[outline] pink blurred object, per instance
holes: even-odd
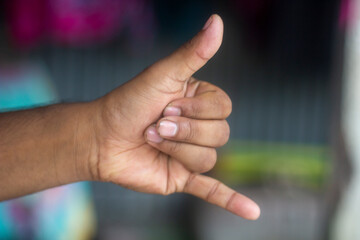
[[[351,9],[352,1],[350,0],[343,0],[341,1],[339,17],[338,22],[340,28],[344,30],[347,28],[349,22],[351,22],[351,17],[352,19],[351,13]]]
[[[134,37],[147,37],[153,33],[145,29],[151,29],[153,22],[153,16],[147,0],[90,0],[86,1],[82,0],[13,0],[7,2],[9,11],[9,28],[15,43],[21,47],[26,48],[34,46],[41,40],[45,38],[53,42],[58,43],[79,46],[87,45],[99,42],[103,42],[113,38],[116,33],[127,25],[129,26]],[[149,25],[150,23],[150,27],[143,27]]]
[[[51,29],[49,29],[50,35],[54,41],[58,41],[64,43],[68,43],[77,45],[80,44],[89,43],[106,40],[110,38],[122,24],[121,17],[125,9],[126,1],[112,0],[93,0],[89,1],[77,0],[51,0],[49,6],[51,14],[49,18],[51,25]]]
[[[21,46],[25,47],[29,47],[35,45],[43,36],[46,28],[44,20],[46,12],[46,6],[47,0],[14,0],[10,1],[7,1],[7,9],[9,29],[10,33],[15,44]]]

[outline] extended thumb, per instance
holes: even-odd
[[[186,81],[190,77],[203,66],[204,66],[209,59],[213,57],[218,50],[222,42],[223,34],[223,23],[221,18],[218,14],[213,14],[207,21],[204,26],[202,30],[193,38],[167,57],[157,62],[160,71],[165,72],[173,79]]]

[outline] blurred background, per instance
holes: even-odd
[[[349,13],[357,1],[345,0],[225,0],[171,0],[0,0],[0,111],[28,108],[60,102],[90,101],[102,96],[130,79],[154,62],[170,53],[199,31],[211,13],[217,13],[223,18],[225,26],[223,43],[218,53],[194,77],[217,84],[229,94],[233,102],[233,112],[228,120],[231,128],[231,138],[228,144],[219,150],[218,164],[210,174],[252,198],[261,205],[262,215],[258,221],[250,222],[187,195],[177,194],[167,197],[137,193],[109,183],[80,183],[58,188],[0,204],[0,239],[123,239],[127,240],[178,239],[256,239],[359,239],[355,226],[343,228],[344,219],[351,219],[358,223],[357,206],[350,211],[341,207],[354,171],[352,161],[357,159],[347,145],[343,116],[357,108],[355,100],[347,98],[350,108],[344,108],[343,100],[347,93],[343,87],[347,80],[356,76],[346,73],[357,68],[351,54],[355,52],[358,34],[349,35],[350,29],[360,25],[348,24],[359,15]],[[356,82],[347,81],[350,91]],[[348,132],[354,132],[349,122]]]

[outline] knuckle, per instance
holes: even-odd
[[[218,97],[218,103],[221,107],[221,113],[224,118],[226,118],[231,114],[232,110],[232,102],[230,98],[225,92],[221,92]]]
[[[204,155],[201,161],[200,162],[199,171],[200,173],[204,173],[210,171],[215,166],[217,157],[217,154],[215,149],[211,148]]]
[[[162,191],[164,192],[160,192],[160,195],[164,196],[168,196],[174,193],[170,192],[166,192]]]
[[[192,49],[192,48],[194,45],[194,41],[195,40],[191,39],[190,40],[186,42],[183,44],[183,48],[186,50],[188,50]]]
[[[184,63],[187,69],[192,73],[196,72],[196,68],[193,67],[188,61],[184,61]]]
[[[198,58],[205,62],[206,62],[210,59],[207,57],[206,56],[206,55],[204,51],[202,51],[196,50],[195,53]]]
[[[169,145],[169,152],[172,154],[176,154],[180,152],[181,150],[181,143],[175,142],[171,142]]]
[[[158,92],[168,94],[178,94],[182,92],[183,92],[183,82],[182,80],[178,80],[176,77],[171,74],[165,74],[163,80],[156,85],[155,88]]]
[[[194,179],[198,176],[195,174],[191,174],[189,175],[187,180],[182,188],[183,193],[184,192],[187,192],[188,190],[191,186],[194,181]]]
[[[225,116],[227,117],[231,114],[232,110],[232,102],[230,98],[230,97],[227,96],[227,100],[224,108],[226,110],[225,112]]]
[[[193,126],[197,124],[195,122],[187,121],[186,122],[185,121],[183,125],[184,135],[184,140],[188,142],[194,139],[195,137],[196,139],[196,126]]]
[[[237,194],[235,191],[231,194],[231,195],[229,199],[227,200],[225,208],[226,209],[228,210],[229,208],[232,204]]]
[[[221,131],[216,131],[220,134],[217,137],[218,140],[219,138],[218,147],[225,145],[228,141],[230,136],[230,127],[227,121],[225,120],[224,119],[221,123]]]
[[[216,181],[212,186],[209,191],[206,197],[206,201],[209,201],[207,202],[212,201],[210,200],[214,197],[212,196],[216,196],[217,193],[221,184],[219,181]]]
[[[197,104],[193,103],[189,106],[189,116],[192,118],[197,118],[199,116],[200,112],[199,106]]]

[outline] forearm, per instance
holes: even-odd
[[[95,155],[91,154],[96,151],[91,120],[91,113],[92,107],[90,103],[82,103],[80,104],[61,104],[35,109],[0,114],[0,200],[3,200],[20,196],[45,189],[73,182],[85,180],[91,180],[91,174],[92,172],[89,159]]]

